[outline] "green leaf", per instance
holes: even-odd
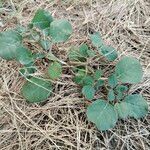
[[[82,83],[83,81],[83,85],[93,85],[94,83],[94,78],[88,75],[84,77]]]
[[[106,57],[109,61],[114,61],[118,56],[116,49],[112,48],[114,47],[103,45],[99,50],[100,54],[101,54]]]
[[[117,94],[117,100],[119,100],[123,99],[124,96],[126,91],[128,90],[128,87],[123,85],[118,85],[115,89],[115,90]]]
[[[116,86],[118,83],[117,78],[115,74],[113,74],[109,77],[108,78],[108,85],[112,88],[116,87]]]
[[[82,92],[86,99],[91,100],[94,98],[95,93],[95,89],[90,85],[87,85],[82,88]]]
[[[89,48],[88,47],[86,44],[82,44],[81,46],[80,44],[79,51],[80,55],[84,57],[88,57],[88,53],[87,52]]]
[[[103,41],[100,34],[98,33],[100,32],[97,32],[93,34],[90,34],[90,40],[91,40],[93,45],[98,48],[102,47],[103,45]]]
[[[97,100],[94,102],[89,106],[88,106],[87,110],[87,114],[88,120],[96,124],[97,128],[102,131],[104,131],[114,127],[118,119],[118,116],[113,106],[105,101],[100,99],[101,100]]]
[[[39,42],[40,40],[40,33],[34,30],[31,30],[30,33],[30,35],[28,35],[28,39],[30,40],[34,40],[35,42]]]
[[[141,65],[137,59],[132,57],[129,57],[125,56],[127,57],[123,57],[117,64],[115,68],[115,71],[118,78],[122,83],[130,83],[132,84],[141,82],[143,74],[142,66]]]
[[[129,112],[129,108],[127,103],[126,102],[122,102],[120,103],[116,103],[114,107],[115,107],[115,109],[118,113],[119,118],[124,119],[126,119],[128,116]]]
[[[114,101],[115,99],[115,94],[113,90],[109,90],[108,95],[107,97],[109,101]]]
[[[80,69],[80,71],[79,69],[76,75],[73,79],[73,80],[75,83],[83,85],[83,79],[85,78],[86,74],[84,69]]]
[[[44,50],[47,50],[45,51],[49,50],[52,45],[52,43],[48,40],[40,40],[40,44]]]
[[[99,80],[101,77],[103,73],[101,69],[97,70],[96,70],[94,74],[94,78],[95,80]]]
[[[128,116],[136,118],[136,119],[144,117],[148,112],[148,106],[147,102],[141,95],[137,94],[132,94],[134,95],[129,95],[126,97],[125,98],[123,102],[117,104],[116,109],[117,110],[120,117],[121,118],[125,119]]]
[[[36,12],[34,17],[32,21],[33,26],[34,26],[38,28],[43,30],[44,29],[50,27],[50,25],[53,20],[53,19],[50,13],[49,12],[42,9],[38,9],[40,10],[36,10],[38,11]]]
[[[57,62],[53,62],[49,67],[48,69],[48,73],[51,79],[55,80],[56,79],[60,77],[62,73],[62,65],[61,64]]]
[[[17,55],[17,49],[22,43],[22,36],[15,31],[11,30],[6,31],[2,32],[0,34],[0,57],[2,57],[4,59],[9,60],[16,59]]]
[[[18,47],[16,51],[17,51],[17,58],[16,59],[23,65],[25,65],[33,63],[34,61],[31,51],[30,51],[26,48],[22,47]]]
[[[34,55],[33,53],[33,58],[36,59],[41,59],[45,58],[45,54],[43,53],[35,53]]]
[[[72,61],[76,61],[85,62],[86,60],[86,58],[84,54],[83,55],[84,51],[83,48],[81,52],[81,48],[79,51],[79,48],[74,46],[75,47],[72,47],[70,51],[68,57],[70,58],[68,59]]]
[[[100,79],[100,80],[97,81],[94,87],[97,92],[101,86],[102,87],[104,85],[104,81]]]
[[[51,23],[50,26],[50,36],[52,37],[52,41],[55,43],[64,42],[69,38],[73,31],[72,28],[71,24],[66,20],[64,19],[59,19],[61,20],[56,20]]]
[[[87,51],[88,57],[92,57],[96,56],[96,54],[93,50],[89,49]]]
[[[34,102],[41,102],[47,99],[50,95],[52,90],[52,86],[50,82],[45,81],[44,79],[41,79],[33,77],[30,79],[24,84],[21,90],[23,95],[27,100],[28,101],[33,103]]]

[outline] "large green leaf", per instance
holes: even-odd
[[[148,112],[148,105],[146,101],[141,95],[137,94],[132,94],[134,95],[129,95],[126,97],[125,98],[123,102],[117,104],[116,107],[115,107],[118,112],[119,116],[119,117],[124,119],[128,116],[136,118],[136,119],[144,117]]]
[[[96,124],[97,128],[102,131],[107,130],[114,127],[118,119],[118,117],[117,113],[112,105],[103,100],[97,100],[94,102],[89,106],[88,106],[87,110],[87,114],[88,120]]]
[[[143,73],[141,64],[140,63],[136,58],[130,57],[123,57],[117,64],[115,68],[115,71],[118,78],[121,82],[126,83],[132,83],[130,84],[139,83],[142,79]]]
[[[87,85],[82,88],[82,92],[86,99],[91,100],[94,98],[95,93],[95,89],[90,85]]]
[[[92,42],[93,45],[98,48],[102,47],[104,45],[103,42],[103,41],[99,32],[97,32],[93,34],[90,34],[90,38]]]
[[[62,73],[62,65],[61,64],[57,62],[53,62],[49,67],[48,69],[48,73],[51,79],[55,80],[55,79],[59,78]]]
[[[32,21],[33,26],[34,26],[40,29],[44,29],[50,27],[50,23],[54,20],[53,19],[50,13],[49,12],[42,9],[38,9],[40,10],[36,10],[38,11],[36,12],[34,17]]]
[[[117,53],[116,49],[110,46],[103,45],[99,50],[99,53],[106,57],[109,61],[113,61],[118,57],[118,53]]]
[[[46,100],[50,95],[52,90],[52,86],[50,82],[45,81],[44,79],[41,79],[33,77],[30,79],[24,84],[21,90],[23,95],[27,100],[27,101],[32,102],[40,102]]]
[[[16,58],[21,64],[26,65],[33,63],[34,60],[32,55],[31,51],[30,51],[24,47],[22,46],[23,47],[18,47],[16,51],[17,51],[17,58]]]
[[[62,42],[64,42],[69,38],[73,31],[72,28],[71,24],[65,19],[59,19],[61,20],[56,20],[51,23],[50,26],[50,36],[52,37],[52,41],[55,43]]]
[[[17,55],[17,49],[22,43],[22,36],[15,31],[11,30],[6,31],[2,32],[0,34],[0,57],[2,57],[4,59],[9,60],[16,59]]]

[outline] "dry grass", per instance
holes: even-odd
[[[20,67],[18,63],[14,62],[7,62],[1,59],[0,60],[0,149],[3,150],[82,150],[103,150],[107,149],[114,150],[146,150],[150,149],[150,137],[149,133],[150,129],[150,117],[148,114],[144,119],[138,120],[131,119],[124,121],[119,121],[114,129],[104,132],[97,131],[93,124],[89,123],[86,118],[85,111],[86,105],[84,100],[80,97],[78,87],[74,85],[71,79],[72,75],[67,69],[64,69],[63,78],[56,83],[53,97],[50,97],[48,101],[42,104],[28,104],[23,98],[20,93],[20,89],[24,81],[19,75],[18,71]],[[120,55],[131,55],[136,57],[142,62],[144,70],[144,79],[142,83],[133,87],[130,92],[138,92],[144,95],[149,104],[150,101],[150,0],[83,0],[82,2],[78,0],[71,1],[51,0],[0,0],[0,30],[2,31],[16,26],[16,24],[27,25],[33,16],[35,11],[39,8],[44,8],[52,12],[52,15],[58,18],[65,18],[69,19],[73,26],[75,32],[69,42],[63,45],[58,45],[57,49],[53,50],[60,59],[67,62],[67,58],[66,54],[70,46],[70,45],[81,44],[76,41],[84,42],[88,42],[88,33],[92,30],[101,32],[102,36],[106,43],[112,45],[119,51]],[[89,65],[101,65],[101,57],[100,59],[91,61]],[[45,65],[39,68],[38,74],[43,74]],[[110,63],[105,68],[106,76]]]

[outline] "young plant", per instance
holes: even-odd
[[[80,62],[78,66],[74,69],[75,75],[73,81],[78,84],[82,87],[81,93],[86,97],[84,98],[91,101],[91,104],[87,108],[87,116],[88,120],[94,123],[98,129],[102,131],[107,130],[114,127],[119,119],[125,119],[129,117],[132,117],[136,119],[144,117],[148,112],[148,105],[145,99],[139,94],[129,94],[129,88],[132,84],[136,84],[142,81],[143,72],[142,67],[138,60],[135,58],[128,56],[123,57],[117,62],[113,73],[108,76],[107,81],[103,76],[103,71],[100,69],[94,71],[90,68],[88,70],[88,63],[85,61],[89,59],[89,55],[81,55],[80,48],[73,51],[71,49],[69,56],[71,55],[70,60],[76,61]],[[104,44],[101,38],[99,32],[89,36],[94,47],[95,46],[100,54],[105,57],[108,61],[112,61],[116,60],[117,56],[118,56],[117,51],[113,48]],[[97,93],[104,96],[107,90],[107,96],[103,98],[95,99]],[[78,55],[72,55],[72,53],[76,54]]]
[[[50,80],[54,80],[58,79],[61,75],[62,71],[62,67],[61,63],[62,61],[57,58],[57,57],[53,55],[51,50],[53,45],[58,43],[67,41],[70,36],[72,33],[72,27],[70,23],[65,19],[54,19],[49,12],[42,9],[38,9],[35,15],[31,22],[27,27],[19,26],[15,29],[6,31],[0,33],[0,57],[7,60],[15,60],[19,62],[23,66],[20,70],[20,74],[24,76],[27,81],[26,82],[23,86],[21,90],[22,93],[25,98],[30,102],[40,102],[46,100],[51,94],[53,88],[52,84]],[[37,76],[33,77],[33,73],[37,70],[36,63],[37,59],[48,59],[50,64],[47,70],[47,73],[50,79],[47,80],[41,77]],[[24,44],[24,41],[28,41],[31,45],[33,44],[37,44],[42,47],[34,51],[29,50]]]

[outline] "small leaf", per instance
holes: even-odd
[[[80,45],[79,50],[80,55],[84,57],[88,57],[88,52],[87,54],[88,48],[89,47],[85,44],[81,44],[83,45]]]
[[[142,66],[141,65],[137,59],[132,57],[123,57],[117,64],[115,68],[115,71],[118,78],[122,83],[130,83],[132,84],[141,82],[143,74]]]
[[[117,78],[115,74],[113,74],[109,77],[108,78],[108,85],[112,88],[114,88],[118,83]]]
[[[99,52],[103,54],[102,55],[106,57],[109,61],[114,61],[118,56],[116,49],[114,49],[114,48],[110,46],[104,46],[106,45],[102,46]]]
[[[126,91],[128,90],[128,87],[123,85],[118,85],[115,89],[115,90],[117,94],[117,100],[119,100],[123,99],[124,96]]]
[[[100,80],[97,81],[94,87],[97,92],[101,86],[102,87],[104,85],[104,81],[100,79]]]
[[[33,53],[33,58],[36,59],[41,59],[45,58],[45,54],[43,53],[35,53],[34,55]]]
[[[99,80],[101,77],[103,73],[101,69],[97,70],[96,71],[94,74],[94,78],[95,80]]]
[[[2,57],[4,59],[9,60],[16,59],[17,55],[17,49],[22,43],[22,36],[18,33],[17,32],[12,30],[8,30],[8,31],[1,32],[0,35],[0,57]]]
[[[125,98],[123,102],[117,104],[116,109],[117,110],[120,117],[121,118],[125,119],[128,116],[136,118],[136,119],[144,117],[148,112],[148,105],[146,101],[141,95],[137,94],[132,94],[134,95],[129,95]]]
[[[97,128],[102,131],[104,131],[114,127],[118,119],[118,116],[113,106],[105,101],[103,100],[98,100],[94,101],[90,106],[88,106],[87,110],[87,114],[88,120],[96,124]]]
[[[52,45],[52,43],[48,40],[40,40],[40,44],[44,50],[47,50],[45,51],[49,50]]]
[[[28,37],[29,40],[34,40],[35,42],[39,42],[40,40],[40,33],[34,30],[32,30],[31,29],[30,34]]]
[[[24,84],[21,90],[23,95],[27,100],[28,101],[32,103],[35,102],[41,102],[47,99],[50,95],[52,90],[52,86],[50,82],[45,81],[44,79],[41,79],[33,77],[30,79]]]
[[[33,63],[34,61],[31,51],[30,51],[26,48],[22,47],[18,47],[16,51],[17,51],[17,60],[23,65],[25,65]]]
[[[96,33],[90,35],[90,40],[91,38],[92,43],[95,47],[99,48],[103,46],[103,41],[99,33],[100,32],[96,32]]]
[[[88,75],[84,77],[82,83],[83,81],[83,85],[93,85],[94,83],[94,78]]]
[[[61,64],[57,62],[53,62],[49,67],[48,69],[48,73],[51,79],[55,80],[55,79],[59,78],[62,73],[62,68]]]
[[[92,57],[96,56],[96,54],[93,50],[89,49],[87,51],[88,57]]]
[[[109,101],[114,101],[115,99],[115,94],[113,90],[109,90],[108,95],[107,97]]]
[[[79,51],[79,48],[74,46],[75,47],[72,47],[69,53],[69,57],[68,55],[69,59],[69,60],[73,61],[77,61],[84,62],[86,61],[86,57],[84,56],[87,56],[82,53],[84,53],[84,49],[82,52],[81,48]]]
[[[83,85],[83,79],[85,78],[86,74],[84,69],[80,69],[80,71],[79,69],[76,75],[73,79],[73,80],[75,83]]]
[[[44,29],[50,27],[50,23],[54,20],[53,19],[50,13],[49,12],[42,9],[38,9],[40,10],[36,10],[38,11],[36,12],[34,17],[32,21],[33,26],[37,27],[38,28],[43,30]]]
[[[95,93],[95,89],[90,85],[87,85],[83,87],[82,90],[83,95],[85,95],[85,98],[89,100],[92,100],[94,97]]]
[[[71,24],[66,20],[64,19],[59,19],[61,20],[56,20],[51,23],[50,26],[50,34],[52,38],[52,41],[55,43],[64,42],[69,38],[73,31],[72,28]]]

